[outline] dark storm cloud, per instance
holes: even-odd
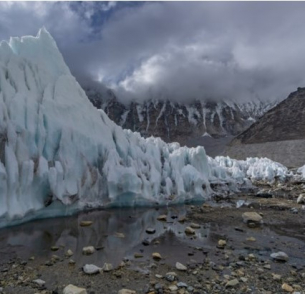
[[[71,70],[81,81],[91,77],[99,79],[116,90],[125,99],[168,98],[180,101],[197,98],[204,99],[227,99],[248,100],[254,97],[264,100],[284,99],[288,93],[305,84],[305,22],[304,15],[305,3],[301,2],[150,2],[143,3],[111,2],[10,3],[0,2],[0,38],[5,39],[12,35],[36,34],[39,27],[45,25],[56,40]]]

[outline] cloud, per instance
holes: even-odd
[[[78,2],[0,2],[0,37],[5,40],[11,36],[37,33],[39,27],[45,25],[57,41],[65,59],[72,71],[81,82],[89,78],[97,79],[114,88],[122,99],[168,98],[177,101],[200,99],[216,100],[221,99],[246,100],[257,98],[263,100],[271,100],[284,98],[299,86],[305,86],[305,40],[303,36],[305,21],[303,14],[305,2]]]

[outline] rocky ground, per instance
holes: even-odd
[[[98,235],[97,223],[105,218],[100,216],[103,212],[94,212],[68,218],[62,231],[56,231],[51,240],[45,241],[45,230],[42,238],[35,237],[41,230],[40,225],[44,227],[61,227],[55,220],[40,221],[31,225],[40,229],[28,231],[30,225],[13,228],[13,235],[6,230],[0,232],[0,293],[112,293],[116,294],[145,293],[153,294],[172,293],[184,294],[189,293],[305,293],[305,226],[305,212],[300,195],[305,187],[301,181],[291,183],[270,185],[257,182],[259,188],[251,192],[235,194],[228,197],[217,197],[208,203],[169,208],[153,209],[136,214],[136,220],[129,223],[121,213],[114,212],[122,222],[116,228],[111,240],[109,232],[99,247],[92,236]],[[35,239],[37,255],[19,240]],[[135,224],[139,227],[142,222],[141,235],[133,235],[134,226],[130,231],[124,229]],[[69,247],[73,243],[61,240],[70,240],[74,234],[79,246]],[[107,258],[101,254],[106,250],[114,251]],[[116,218],[107,218],[107,223],[113,223]],[[69,284],[85,289],[73,288]],[[63,234],[70,236],[62,239]],[[123,232],[117,232],[119,227]],[[133,238],[128,238],[129,233]]]

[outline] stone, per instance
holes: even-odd
[[[84,227],[91,226],[93,222],[91,221],[81,221],[80,224],[80,226]]]
[[[281,275],[272,273],[273,280],[278,281],[279,281],[283,278],[282,277]]]
[[[38,286],[43,287],[45,285],[45,281],[40,279],[36,279],[32,281],[34,282],[33,283],[37,284]]]
[[[242,277],[241,276],[240,280],[245,283],[248,281],[248,278]]]
[[[265,269],[271,269],[271,265],[269,264],[267,264],[263,266]]]
[[[226,241],[221,239],[218,241],[218,243],[217,247],[221,249],[223,249],[226,245]]]
[[[251,223],[260,224],[262,221],[262,216],[255,212],[246,212],[242,214],[243,221],[246,223]]]
[[[162,221],[166,221],[167,219],[167,215],[159,215],[157,218],[157,220]]]
[[[269,256],[272,256],[270,257],[277,261],[286,262],[287,262],[289,258],[287,254],[284,252],[280,252],[282,251],[275,253],[273,253]]]
[[[174,272],[168,272],[167,274],[166,272],[165,278],[167,281],[172,282],[176,280],[177,278],[177,274]]]
[[[145,246],[149,246],[151,242],[149,241],[151,240],[145,239],[142,241],[142,244]]]
[[[300,204],[305,204],[305,194],[300,194],[297,199],[297,203]]]
[[[97,267],[96,265],[90,264],[86,264],[83,268],[83,270],[85,273],[90,275],[100,273],[101,269],[102,268]]]
[[[195,230],[194,229],[190,227],[186,227],[185,229],[185,233],[189,235],[191,235],[195,234]]]
[[[188,286],[186,283],[182,282],[178,282],[177,285],[178,288],[187,288]]]
[[[92,246],[86,246],[88,247],[84,247],[82,251],[83,254],[85,255],[89,255],[94,253],[95,252],[95,248]]]
[[[66,256],[71,257],[73,255],[73,251],[70,249],[68,249],[66,253]]]
[[[289,285],[286,283],[284,283],[281,288],[283,288],[281,289],[287,292],[293,292],[293,288]]]
[[[240,282],[236,279],[235,279],[228,281],[225,286],[226,288],[230,287],[234,287],[238,285],[239,283]]]
[[[155,253],[152,253],[152,258],[155,260],[161,260],[162,259],[161,255],[157,252],[153,252]]]
[[[136,291],[131,290],[127,289],[122,289],[118,291],[118,294],[136,294]]]
[[[172,292],[174,292],[178,290],[178,287],[175,285],[171,285],[167,288]]]
[[[63,293],[64,294],[87,294],[87,293],[86,289],[75,286],[71,284],[70,284],[64,288]]]
[[[183,223],[186,221],[186,217],[185,216],[181,216],[178,218],[178,222]]]
[[[250,237],[245,240],[247,241],[254,242],[257,240],[253,237]]]
[[[125,235],[122,233],[116,232],[115,235],[116,237],[121,238],[125,238]]]
[[[259,191],[256,195],[257,197],[262,198],[272,198],[273,196],[270,192],[263,190]]]
[[[153,234],[157,231],[153,228],[147,228],[146,231],[147,234]]]
[[[190,227],[194,229],[199,229],[201,226],[199,224],[195,223],[192,223],[191,222]]]
[[[177,261],[175,266],[177,267],[175,268],[181,271],[186,271],[187,269],[187,267],[182,264],[178,262]]]
[[[56,251],[59,250],[59,247],[55,246],[52,246],[51,249],[52,251]]]
[[[60,260],[60,257],[56,255],[52,255],[51,260],[54,262]]]
[[[103,268],[102,268],[104,272],[109,272],[113,270],[113,265],[110,263],[104,263]]]
[[[141,253],[134,253],[134,257],[137,258],[142,258],[143,256],[143,254]]]
[[[76,262],[72,259],[70,259],[69,262],[70,265],[75,265]]]

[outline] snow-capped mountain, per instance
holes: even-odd
[[[209,136],[214,138],[229,137],[236,136],[247,128],[260,117],[277,103],[264,103],[259,101],[243,103],[225,102],[208,102],[196,101],[192,103],[174,103],[170,101],[151,100],[140,102],[132,102],[126,105],[120,102],[111,90],[105,91],[95,90],[89,87],[84,87],[87,95],[95,107],[103,109],[108,116],[119,125],[126,129],[138,132],[144,137],[153,136],[161,137],[164,141],[169,142],[176,141],[183,145],[192,146],[192,139]]]
[[[192,148],[180,147],[178,143],[167,144],[159,138],[150,137],[146,139],[129,130],[124,130],[109,119],[103,110],[97,110],[89,101],[85,93],[70,72],[54,40],[46,30],[42,28],[36,37],[11,38],[9,42],[0,42],[0,227],[28,220],[35,217],[44,217],[68,214],[80,209],[94,207],[148,205],[176,203],[194,199],[206,199],[213,193],[209,182],[228,183],[229,189],[236,189],[236,184],[249,183],[249,178],[273,180],[275,175],[285,177],[287,169],[283,166],[268,160],[252,159],[246,162],[240,162],[225,158],[214,159],[207,157],[203,147]]]

